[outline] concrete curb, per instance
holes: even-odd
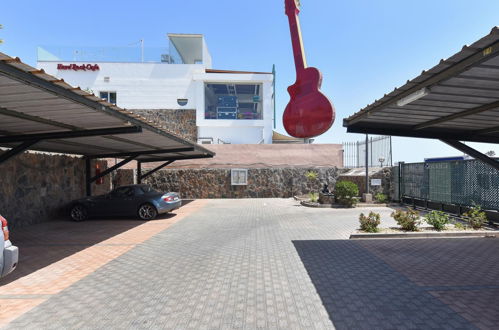
[[[355,204],[357,205],[353,207],[349,207],[339,204],[324,204],[314,203],[309,201],[305,201],[301,200],[300,203],[303,206],[317,208],[323,208],[344,209],[348,209],[378,207],[389,207],[389,205],[387,204],[369,204],[361,203]],[[298,201],[299,199],[294,198]]]
[[[472,237],[488,237],[492,238],[499,237],[499,232],[481,231],[478,232],[474,231],[465,231],[463,232],[416,232],[394,233],[356,233],[350,235],[349,239],[362,239],[393,238],[431,238]]]

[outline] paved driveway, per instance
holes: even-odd
[[[61,291],[43,297],[44,301],[10,323],[7,328],[18,329],[133,328],[146,329],[167,328],[188,329],[275,329],[374,329],[455,329],[496,328],[499,323],[499,241],[495,239],[377,240],[348,241],[347,237],[357,226],[359,213],[366,210],[341,210],[305,208],[288,199],[247,199],[243,200],[213,200],[185,215],[184,219],[154,232],[148,240],[140,241],[102,266]],[[390,209],[378,208],[388,225]],[[36,299],[36,293],[25,298]]]

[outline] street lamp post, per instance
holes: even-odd
[[[384,164],[385,158],[383,157],[379,157],[379,159],[378,159],[381,165],[382,168],[383,166],[383,162]]]

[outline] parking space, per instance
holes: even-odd
[[[170,214],[160,216],[157,220],[149,222],[139,221],[135,219],[109,219],[101,220],[97,219],[79,223],[68,221],[57,221],[38,224],[16,230],[11,233],[11,240],[20,248],[20,256],[18,268],[7,277],[0,279],[0,325],[3,325],[37,305],[45,301],[112,260],[118,257],[201,207],[204,201],[195,201]]]
[[[291,199],[198,200],[181,209],[178,216],[140,224],[129,229],[124,222],[106,230],[114,236],[96,232],[103,240],[55,262],[14,280],[0,288],[0,304],[4,313],[4,300],[9,302],[17,317],[5,328],[18,329],[104,328],[253,329],[257,328],[306,329],[423,329],[492,329],[498,324],[499,258],[499,241],[489,238],[475,239],[348,240],[348,234],[358,226],[358,214],[368,209],[318,209],[301,207]],[[66,249],[73,249],[86,233],[73,229],[73,237],[60,238]],[[377,208],[386,224],[391,224],[389,208]],[[65,271],[74,279],[59,286],[55,277],[66,278]],[[104,221],[84,224],[105,228]],[[40,245],[54,243],[41,238]],[[12,318],[3,317],[4,324]]]

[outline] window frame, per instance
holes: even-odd
[[[231,170],[231,185],[237,186],[248,185],[248,169],[234,168],[232,169]],[[240,174],[243,173],[244,173],[244,182],[240,182]]]
[[[102,90],[103,91],[99,91],[99,98],[103,99],[112,104],[116,105],[117,103],[117,93],[116,91],[112,91]],[[111,102],[111,94],[114,94],[114,97],[116,102]],[[102,97],[102,93],[107,93],[107,97]]]

